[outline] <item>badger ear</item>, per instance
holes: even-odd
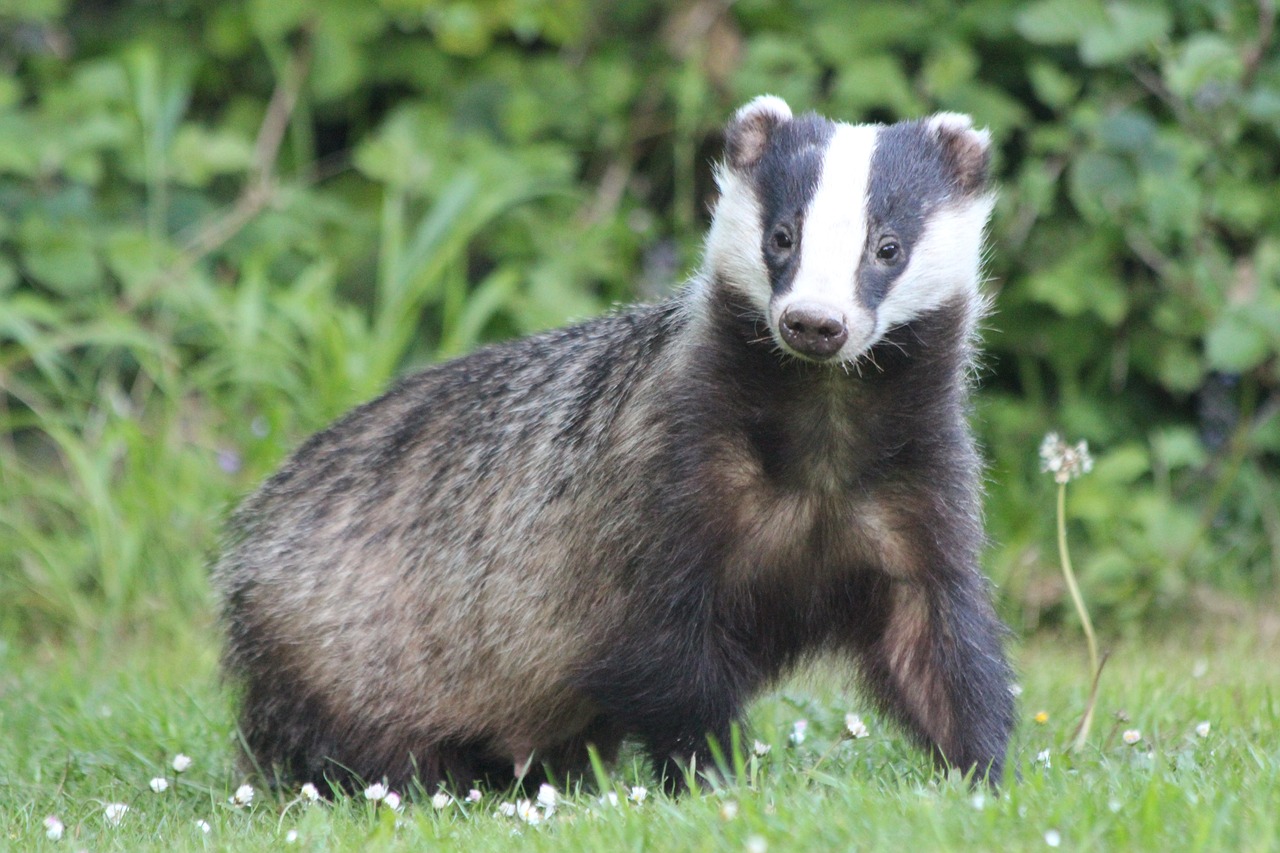
[[[990,133],[985,129],[975,129],[969,116],[961,113],[937,113],[926,121],[928,126],[942,147],[944,160],[959,189],[966,194],[977,194],[985,189],[988,181],[990,162]]]
[[[763,95],[755,98],[739,109],[726,128],[726,159],[729,166],[736,170],[745,170],[754,166],[761,158],[767,145],[768,140],[774,129],[790,120],[792,116],[791,109],[785,101],[775,96]]]

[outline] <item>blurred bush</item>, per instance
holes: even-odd
[[[1051,483],[1037,471],[1038,440],[1050,427],[1092,443],[1099,464],[1070,494],[1083,585],[1112,629],[1164,616],[1215,590],[1242,597],[1274,589],[1280,550],[1280,378],[1280,63],[1273,0],[888,2],[721,0],[592,3],[585,0],[248,0],[244,2],[0,2],[0,624],[29,637],[209,618],[204,573],[226,505],[264,476],[299,438],[411,368],[498,339],[594,315],[616,302],[665,294],[696,262],[723,120],[737,104],[762,91],[846,120],[886,121],[939,109],[968,111],[995,133],[1002,190],[989,255],[997,311],[990,321],[978,419],[990,460],[991,571],[1018,626],[1066,617],[1053,559]]]

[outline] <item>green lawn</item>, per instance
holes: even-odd
[[[997,796],[928,774],[925,761],[823,669],[808,673],[754,706],[750,737],[771,747],[763,757],[743,759],[735,782],[674,801],[661,796],[636,758],[610,770],[618,804],[601,804],[599,790],[563,793],[553,815],[535,825],[497,812],[510,798],[487,790],[479,804],[453,802],[438,809],[422,796],[398,814],[361,798],[317,805],[259,787],[249,808],[235,808],[227,800],[245,780],[237,771],[230,693],[219,683],[213,634],[202,627],[176,643],[88,643],[77,648],[0,648],[0,849],[283,849],[292,830],[296,849],[344,849],[577,850],[1009,850],[1024,849],[1271,850],[1280,846],[1280,646],[1275,617],[1258,617],[1151,641],[1113,643],[1090,749],[1076,758],[1061,752],[1084,701],[1084,651],[1077,639],[1038,638],[1016,652],[1024,688],[1013,762],[1021,774]],[[862,713],[871,735],[859,740],[839,740],[845,713]],[[61,841],[47,840],[44,819],[53,814],[66,826]],[[808,720],[807,735],[800,745],[788,744],[794,722]],[[106,821],[107,804],[129,806],[117,826]],[[178,752],[191,756],[192,766],[180,775],[170,765]],[[628,797],[636,783],[650,789],[642,803]],[[148,783],[165,777],[168,789],[154,794]],[[1135,745],[1125,743],[1129,728],[1141,733]]]

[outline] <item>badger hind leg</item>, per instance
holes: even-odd
[[[939,766],[957,768],[995,786],[1002,780],[1007,744],[1014,721],[1014,701],[1010,690],[1011,673],[1002,649],[1004,630],[989,600],[985,579],[975,571],[960,570],[915,580],[890,580],[883,575],[875,593],[882,618],[866,638],[861,654],[865,680],[884,710],[897,719],[919,743],[928,748]]]

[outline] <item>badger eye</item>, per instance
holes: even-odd
[[[773,231],[771,237],[772,245],[776,250],[783,251],[791,250],[794,244],[793,238],[790,230],[784,226],[780,226]]]
[[[881,241],[876,252],[876,256],[879,260],[889,262],[897,261],[901,257],[902,252],[900,244],[894,239],[890,238],[886,238]]]

